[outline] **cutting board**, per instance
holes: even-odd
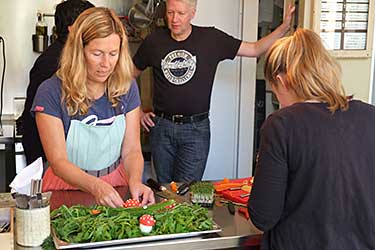
[[[215,193],[220,194],[224,197],[222,198],[224,198],[231,201],[244,204],[247,204],[250,196],[242,198],[240,196],[241,194],[245,194],[249,193],[243,190],[232,190],[226,189],[228,190],[218,191]],[[251,186],[252,184],[252,178],[254,177],[249,177],[245,178],[235,179],[229,180],[229,183],[244,183],[244,186],[247,180],[247,185]],[[217,182],[213,184],[215,185],[219,185],[223,183],[221,180],[220,182]]]

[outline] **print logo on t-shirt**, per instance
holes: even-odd
[[[176,50],[171,52],[163,59],[162,58],[161,67],[164,75],[169,82],[176,85],[180,85],[184,84],[190,80],[194,75],[196,68],[196,57],[187,51],[183,50]]]

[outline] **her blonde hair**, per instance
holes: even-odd
[[[343,87],[341,81],[341,68],[337,62],[324,47],[319,36],[311,30],[305,29],[297,29],[291,36],[280,39],[274,43],[268,51],[266,55],[264,70],[265,79],[275,86],[278,82],[276,78],[278,74],[285,74],[288,87],[295,92],[298,97],[304,100],[314,100],[328,103],[328,108],[332,113],[339,109],[344,110],[348,109],[348,101]]]
[[[62,80],[62,102],[66,102],[68,114],[72,116],[77,114],[81,115],[87,113],[92,101],[88,95],[87,82],[87,70],[84,53],[84,47],[91,41],[98,38],[105,38],[112,34],[118,34],[121,41],[118,61],[112,73],[108,78],[106,84],[106,93],[113,107],[117,106],[121,96],[125,94],[128,90],[132,79],[133,67],[132,60],[129,53],[127,37],[124,30],[123,25],[112,9],[100,7],[97,7],[88,9],[81,13],[74,23],[72,29],[69,33],[67,41],[62,52],[59,69],[56,74]]]

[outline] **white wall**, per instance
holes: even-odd
[[[35,24],[37,20],[36,12],[40,11],[44,13],[54,14],[55,6],[62,0],[0,0],[0,35],[5,41],[6,64],[6,69],[4,87],[4,101],[3,114],[13,114],[13,97],[24,97],[26,94],[26,90],[28,83],[28,74],[35,60],[39,54],[32,51],[32,36],[35,32]],[[104,6],[112,8],[120,15],[123,15],[131,1],[121,0],[90,0],[95,6]],[[49,27],[49,34],[51,34],[51,29],[54,23],[54,17],[46,17],[46,21]],[[2,50],[0,46],[0,71],[3,67]]]
[[[225,177],[232,177],[235,175],[237,162],[237,142],[239,87],[239,72],[240,62],[238,58],[233,61],[227,60],[219,64],[215,79],[213,92],[211,100],[210,118],[211,122],[211,146],[206,170],[203,179],[219,179]],[[235,37],[240,37],[240,0],[202,0],[198,2],[196,16],[192,23],[203,26],[213,26],[226,32]]]
[[[341,65],[343,74],[342,81],[347,95],[354,94],[354,98],[362,100],[362,101],[371,103],[371,99],[370,92],[373,84],[374,84],[371,78],[371,74],[374,69],[372,65],[372,58],[368,57],[362,57],[357,58],[336,58]],[[314,22],[313,18],[314,12],[314,6],[316,6],[316,0],[300,0],[300,6],[304,9],[300,10],[303,18],[298,18],[302,20],[301,27],[308,28],[312,29]],[[375,13],[375,4],[370,0],[370,9],[371,13]],[[370,48],[370,54],[373,55],[373,48]],[[373,33],[368,35],[373,35]]]
[[[211,117],[211,147],[206,170],[203,179],[221,179],[225,177],[232,178],[247,176],[251,175],[252,167],[253,133],[253,127],[255,95],[255,59],[246,59],[236,58],[234,61],[227,60],[219,64],[216,74],[211,102],[210,119]],[[198,3],[196,16],[192,23],[204,26],[214,26],[239,39],[256,40],[258,4],[256,0],[200,0]],[[247,14],[243,18],[243,13]]]

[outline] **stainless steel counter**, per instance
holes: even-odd
[[[197,237],[178,239],[147,242],[113,246],[99,248],[102,249],[114,250],[131,249],[163,250],[176,249],[198,249],[196,250],[213,249],[244,248],[249,249],[253,246],[255,250],[260,245],[261,237],[261,231],[257,230],[251,223],[250,220],[246,220],[243,216],[238,213],[237,208],[235,215],[231,215],[228,210],[226,204],[220,207],[214,206],[211,212],[215,221],[222,229],[222,232]],[[62,203],[70,205],[77,202],[77,200],[83,199],[85,205],[92,203],[92,197],[89,195],[79,191],[62,192],[58,193],[51,200],[57,207]],[[15,250],[21,250],[42,249],[41,247],[33,248],[22,247],[15,244]],[[64,202],[67,198],[70,201]],[[127,192],[127,190],[122,190],[122,192]]]

